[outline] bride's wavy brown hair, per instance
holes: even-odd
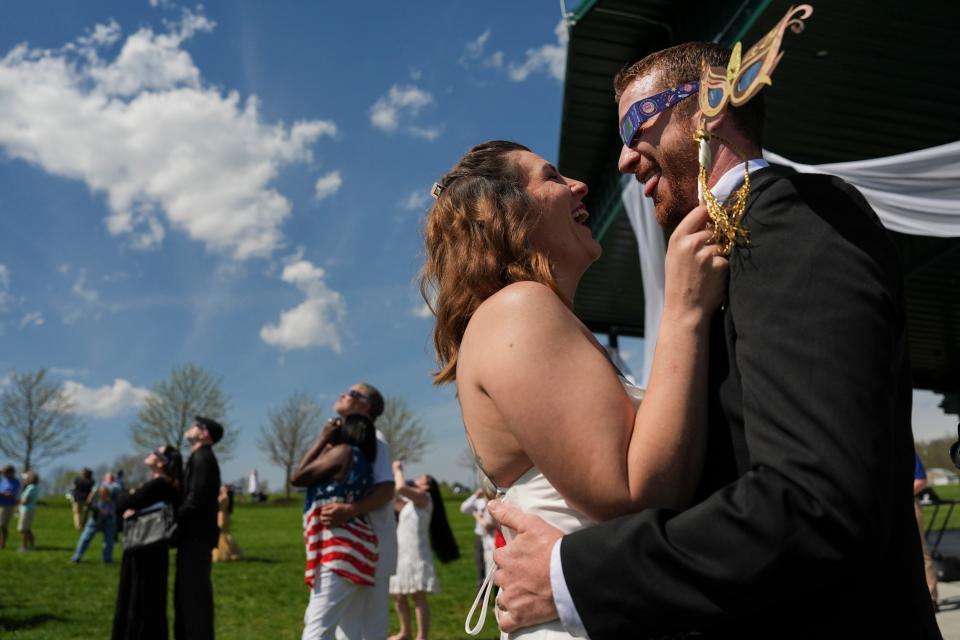
[[[530,236],[539,219],[540,211],[525,189],[529,178],[509,154],[530,149],[516,142],[496,140],[482,143],[469,150],[439,182],[441,190],[427,217],[425,227],[426,260],[420,279],[421,294],[436,318],[434,341],[439,370],[433,373],[435,385],[455,381],[460,344],[468,322],[481,303],[501,289],[514,282],[533,281],[545,284],[559,294],[548,258],[530,245]]]

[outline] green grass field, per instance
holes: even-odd
[[[933,486],[933,488],[938,497],[943,500],[947,500],[960,501],[960,485]],[[947,505],[942,505],[936,512],[936,517],[932,522],[934,530],[939,530],[947,516],[948,510]],[[947,523],[947,529],[960,529],[960,503],[953,510]],[[923,506],[924,522],[925,526],[930,525],[935,511],[934,506]]]
[[[73,529],[68,501],[48,498],[40,503],[34,526],[38,550],[18,554],[19,538],[13,525],[9,544],[0,554],[0,636],[6,640],[109,639],[119,577],[120,546],[116,548],[113,566],[100,563],[101,537],[96,537],[79,566],[68,562],[80,533]],[[301,506],[297,501],[291,504],[268,503],[264,505],[238,504],[234,513],[233,534],[247,557],[243,562],[213,564],[217,637],[225,640],[244,639],[299,640],[309,591],[303,583],[304,553],[300,526]],[[443,591],[429,597],[432,619],[430,637],[438,640],[467,637],[463,631],[464,618],[473,600],[476,576],[473,560],[473,520],[458,511],[460,498],[449,497],[445,500],[447,513],[458,540],[462,558],[448,565],[436,564]],[[499,637],[491,614],[480,638],[487,640]],[[173,562],[171,558],[169,617],[172,637],[172,602]],[[391,633],[399,629],[393,612]]]
[[[109,638],[117,587],[121,547],[115,549],[115,563],[109,567],[100,563],[100,537],[95,538],[81,565],[71,565],[68,561],[80,534],[72,528],[70,508],[66,501],[49,498],[41,502],[34,525],[39,550],[28,553],[16,553],[20,538],[14,536],[0,555],[0,634],[4,640],[50,640],[73,639],[97,640]],[[238,502],[234,515],[233,533],[247,558],[243,561],[213,565],[217,636],[224,640],[245,639],[298,640],[308,593],[302,579],[304,556],[300,526],[301,506],[297,500],[290,504],[273,503],[254,505]],[[475,570],[473,562],[473,520],[458,512],[460,498],[446,497],[446,509],[461,549],[461,559],[448,565],[436,564],[443,591],[430,597],[432,620],[430,636],[437,640],[464,638],[463,621],[475,594]],[[935,487],[942,499],[960,500],[960,486]],[[500,637],[490,614],[481,637],[486,640]],[[960,505],[951,516],[948,528],[960,528]],[[172,622],[172,582],[173,564],[171,560],[170,607],[168,619]],[[938,529],[946,513],[942,508],[935,522]],[[927,523],[932,515],[932,507],[923,507]],[[391,611],[393,633],[398,629],[395,617]]]

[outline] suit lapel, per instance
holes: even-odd
[[[737,478],[749,468],[750,462],[744,434],[743,401],[743,390],[736,358],[737,332],[730,306],[729,287],[723,305],[715,314],[711,323],[711,331],[708,397],[708,437],[706,458],[696,498],[698,502]],[[751,190],[744,219],[749,230],[750,210],[760,193],[776,181],[795,172],[791,169],[771,166],[751,173]],[[749,248],[735,250],[731,257],[732,261],[748,259]]]

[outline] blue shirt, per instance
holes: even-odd
[[[4,495],[0,495],[0,506],[12,506],[17,504],[17,494],[20,488],[20,481],[16,478],[11,479],[4,476],[0,476],[0,494],[7,492],[9,492],[10,496]]]
[[[915,453],[915,480],[927,480],[927,475],[925,469],[918,454]]]

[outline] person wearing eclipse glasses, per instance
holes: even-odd
[[[174,601],[175,614],[174,635],[177,640],[206,640],[214,638],[214,600],[211,579],[212,549],[216,547],[219,536],[219,528],[217,524],[218,496],[221,484],[220,468],[212,447],[223,438],[224,428],[218,421],[198,415],[184,435],[191,446],[191,454],[185,466],[183,477],[183,500],[178,512],[177,549]]]
[[[396,568],[397,551],[396,522],[393,510],[394,482],[392,467],[392,452],[382,432],[376,429],[376,453],[372,464],[373,488],[366,496],[354,502],[333,502],[322,507],[320,519],[323,524],[330,527],[341,527],[354,518],[366,516],[378,540],[378,557],[372,586],[364,587],[349,600],[336,632],[336,637],[341,640],[382,640],[388,636],[390,603],[388,590],[390,577]],[[356,383],[340,394],[334,402],[333,409],[341,418],[358,414],[369,418],[374,424],[384,410],[384,399],[379,390],[369,383]],[[330,435],[326,428],[310,451],[320,452]],[[300,466],[311,456],[309,451]]]

